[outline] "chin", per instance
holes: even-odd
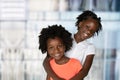
[[[53,58],[56,60],[60,60],[62,58]]]

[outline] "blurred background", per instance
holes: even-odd
[[[46,74],[42,66],[42,64],[43,60],[46,55],[42,55],[42,54],[38,48],[38,36],[41,29],[48,26],[48,25],[55,24],[62,24],[67,29],[71,32],[74,33],[76,30],[75,25],[76,17],[80,14],[81,14],[83,10],[92,10],[102,19],[103,31],[96,37],[90,39],[89,41],[93,43],[96,47],[96,53],[95,58],[93,62],[92,69],[91,67],[88,77],[87,75],[87,80],[120,80],[120,62],[119,64],[120,58],[120,6],[120,0],[0,0],[0,80],[45,80],[45,78]]]

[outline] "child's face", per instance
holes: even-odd
[[[88,19],[83,21],[79,23],[78,33],[79,33],[81,40],[84,40],[89,38],[93,36],[94,36],[95,33],[98,28],[97,29],[98,24],[97,21],[91,18]]]
[[[56,36],[53,40],[53,38],[49,38],[47,41],[47,51],[50,56],[57,60],[58,60],[62,59],[60,58],[63,57],[65,51],[65,47],[61,39],[57,37]]]

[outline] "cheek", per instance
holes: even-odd
[[[49,56],[53,57],[53,54],[52,53],[48,53]]]
[[[66,47],[64,46],[63,48],[63,52],[65,52],[66,51]]]
[[[47,50],[48,55],[52,56],[53,55],[53,51],[49,50]]]
[[[80,27],[78,31],[79,31],[79,33],[83,34],[83,33],[87,31],[88,30],[83,27]]]

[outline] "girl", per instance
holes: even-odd
[[[77,74],[81,69],[82,67],[80,63],[77,59],[71,58],[69,58],[64,55],[66,51],[67,52],[72,46],[72,40],[71,33],[70,33],[66,30],[60,25],[61,26],[53,25],[51,26],[50,26],[47,28],[43,28],[40,34],[39,39],[39,49],[41,49],[42,53],[48,52],[47,53],[48,57],[49,57],[53,58],[50,61],[50,65],[52,69],[57,75],[58,76],[65,80],[70,80],[70,78],[71,78]],[[52,77],[51,78],[48,74],[47,76],[47,80],[53,80]]]
[[[87,76],[92,64],[95,53],[95,49],[94,45],[88,42],[87,43],[87,39],[88,39],[94,36],[99,34],[99,33],[102,29],[101,21],[100,17],[97,16],[94,12],[87,10],[85,11],[77,17],[76,25],[77,27],[77,31],[78,29],[77,33],[74,34],[73,39],[73,43],[74,41],[72,49],[69,51],[68,51],[66,55],[69,57],[78,59],[82,64],[82,70],[80,70],[78,74],[77,74],[69,80],[81,80],[85,78]],[[45,69],[47,73],[48,74],[55,80],[64,80],[62,79],[55,74],[52,70],[49,64],[49,59],[50,58],[46,57],[43,64]]]

